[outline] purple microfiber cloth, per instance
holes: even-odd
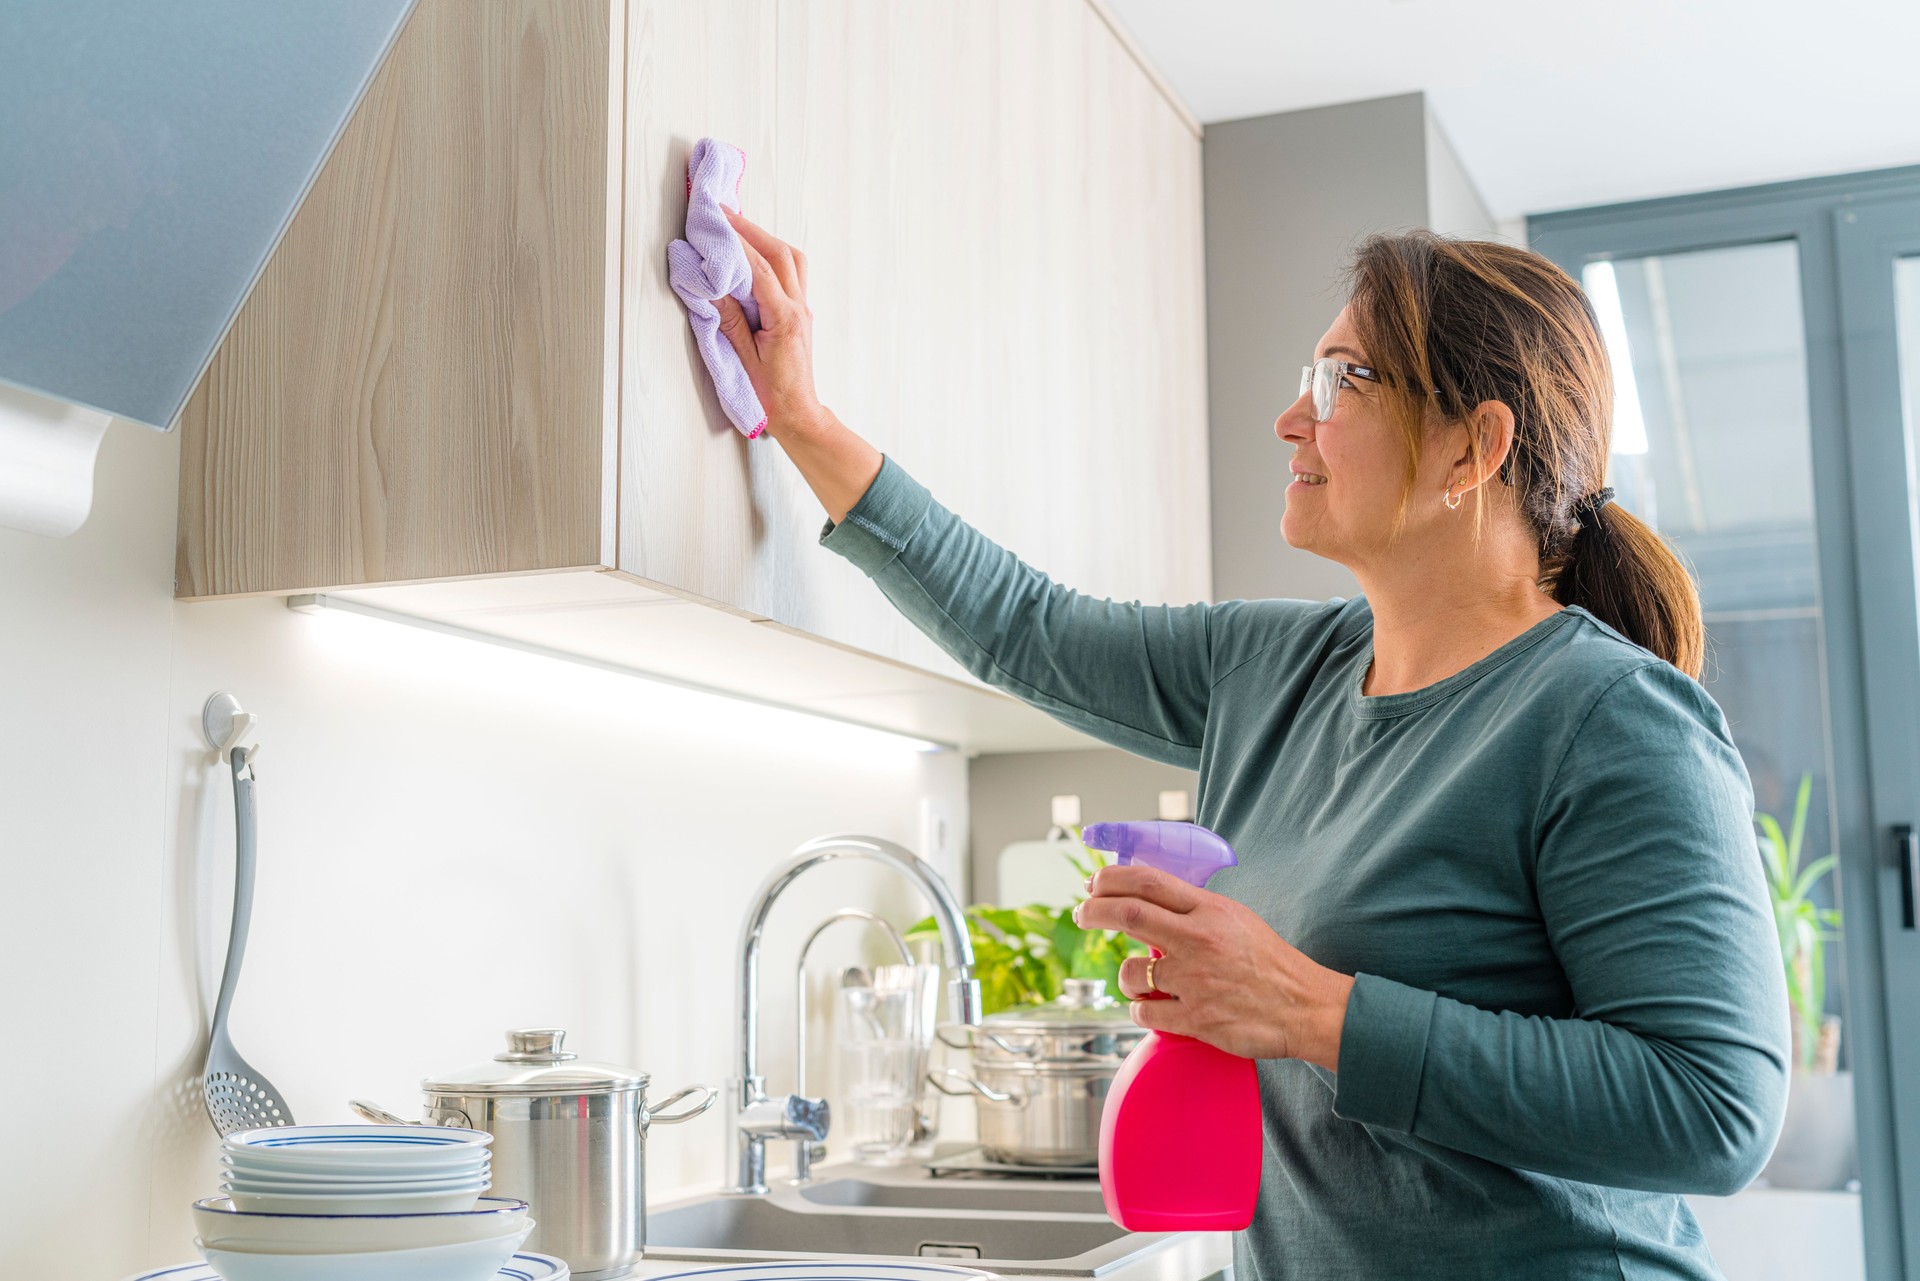
[[[703,138],[692,149],[687,170],[686,240],[673,240],[668,247],[669,283],[686,307],[697,345],[728,418],[750,441],[766,430],[766,413],[732,345],[720,331],[720,316],[714,301],[729,294],[738,301],[752,330],[761,327],[751,288],[751,270],[745,251],[722,209],[740,212],[739,187],[745,168],[745,152],[712,138]]]

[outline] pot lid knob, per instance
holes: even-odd
[[[558,1028],[508,1030],[509,1050],[494,1057],[497,1062],[557,1062],[574,1059],[578,1056],[561,1048],[566,1030]]]
[[[1063,991],[1058,1003],[1068,1008],[1083,1008],[1098,1009],[1117,1004],[1109,995],[1106,980],[1100,979],[1067,978],[1063,983]]]

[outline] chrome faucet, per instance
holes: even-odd
[[[736,999],[737,1077],[729,1081],[728,1155],[738,1161],[736,1182],[728,1191],[743,1194],[766,1194],[765,1147],[767,1140],[795,1140],[802,1144],[823,1140],[831,1122],[826,1100],[791,1094],[770,1098],[758,1066],[759,957],[765,924],[774,902],[791,883],[813,866],[840,858],[865,858],[890,866],[914,881],[931,904],[939,932],[948,985],[950,1014],[956,1022],[971,1025],[980,1023],[981,995],[973,971],[974,957],[965,919],[956,897],[930,865],[901,846],[879,838],[855,835],[821,836],[799,847],[788,861],[769,875],[754,897],[741,929]]]

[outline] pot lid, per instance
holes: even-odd
[[[1118,1024],[1145,1034],[1132,1023],[1128,1006],[1110,996],[1105,979],[1066,979],[1061,996],[1052,1002],[1017,1007],[986,1016],[982,1021],[995,1032],[1016,1031],[1055,1032],[1084,1029],[1116,1032]]]
[[[646,1089],[650,1075],[610,1064],[579,1059],[574,1053],[563,1049],[564,1028],[513,1029],[507,1032],[508,1049],[490,1061],[443,1077],[424,1080],[421,1087],[428,1092],[444,1094],[506,1095],[600,1094]]]

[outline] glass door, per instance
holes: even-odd
[[[1657,529],[1690,565],[1701,594],[1708,649],[1702,683],[1724,711],[1753,783],[1758,837],[1782,929],[1783,961],[1793,1006],[1794,1070],[1786,1130],[1761,1178],[1766,1193],[1694,1205],[1711,1248],[1729,1277],[1774,1275],[1762,1266],[1787,1248],[1810,1245],[1826,1281],[1860,1281],[1866,1274],[1852,1068],[1851,974],[1836,947],[1854,909],[1833,872],[1839,837],[1834,817],[1835,785],[1814,463],[1832,425],[1814,423],[1799,243],[1777,240],[1588,261],[1579,273],[1600,321],[1614,373],[1616,405],[1609,482],[1624,507]],[[1781,1236],[1773,1240],[1748,1228],[1747,1218],[1762,1218]]]
[[[1703,682],[1724,709],[1755,786],[1755,810],[1777,820],[1785,845],[1798,827],[1802,884],[1780,886],[1784,964],[1797,997],[1796,1067],[1786,1130],[1760,1185],[1729,1199],[1694,1200],[1708,1241],[1729,1276],[1920,1281],[1920,902],[1920,702],[1920,170],[1910,168],[1531,217],[1529,242],[1585,283],[1613,354],[1617,398],[1612,482],[1623,503],[1667,536],[1691,564],[1702,593],[1710,649]],[[1755,838],[1764,852],[1771,829],[1760,823]]]
[[[1856,202],[1833,212],[1834,226],[1859,567],[1873,824],[1881,845],[1873,868],[1878,907],[1874,924],[1885,987],[1885,1042],[1892,1087],[1892,1139],[1900,1153],[1920,1153],[1920,921],[1916,921],[1916,896],[1920,890],[1920,683],[1920,552],[1920,483],[1916,482],[1916,431],[1920,429],[1920,198]],[[1910,1190],[1903,1199],[1902,1229],[1910,1268],[1920,1261],[1920,1199]],[[1910,1162],[1902,1172],[1908,1181],[1920,1181],[1920,1171]]]

